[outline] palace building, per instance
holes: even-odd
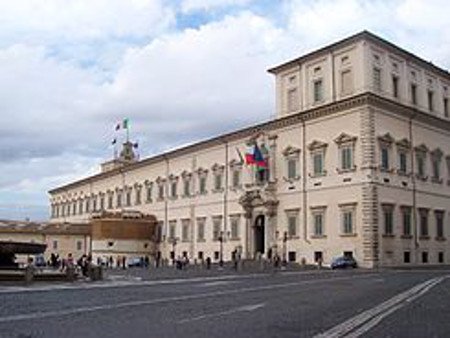
[[[327,264],[335,256],[352,255],[360,266],[368,267],[431,264],[448,264],[450,260],[450,121],[449,113],[450,76],[448,72],[369,32],[365,31],[270,69],[276,80],[276,119],[142,160],[136,160],[132,143],[126,142],[118,158],[103,164],[101,173],[50,190],[51,222],[88,223],[101,212],[139,212],[157,217],[158,254],[167,259],[180,256],[196,259],[230,260],[238,252],[243,258],[270,257],[277,254],[289,261],[312,263],[320,259]],[[248,148],[257,149],[263,160],[260,166],[246,164],[242,156]]]

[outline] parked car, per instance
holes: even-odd
[[[340,257],[334,258],[331,264],[331,269],[344,268],[349,268],[347,267],[355,268],[357,267],[357,263],[355,259],[352,257],[346,256],[342,256]]]
[[[34,265],[37,267],[45,267],[47,264],[45,258],[42,254],[38,255],[35,255],[34,260]]]
[[[137,257],[133,257],[133,258],[128,259],[127,263],[128,267],[143,267],[144,265],[144,260],[141,258]]]

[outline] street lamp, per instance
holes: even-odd
[[[287,232],[286,230],[283,235],[283,252],[282,265],[285,267],[287,265],[286,254],[287,248],[287,244],[286,244],[288,239]]]
[[[176,258],[176,247],[178,239],[179,238],[171,238],[172,250],[173,255],[172,262],[174,265]]]
[[[220,267],[223,267],[223,239],[224,241],[223,235],[223,231],[220,231],[220,234],[218,239],[220,243],[219,264]]]

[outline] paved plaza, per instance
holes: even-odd
[[[359,269],[342,271],[293,269],[286,271],[243,272],[237,273],[229,269],[219,270],[215,267],[209,271],[197,270],[177,271],[169,268],[150,272],[144,269],[114,270],[107,271],[105,281],[95,283],[79,282],[72,284],[35,284],[31,286],[0,286],[0,337],[174,337],[355,337],[359,336],[376,337],[444,337],[450,335],[450,326],[447,317],[450,300],[450,271],[437,269],[372,271]]]

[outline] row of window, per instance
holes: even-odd
[[[436,240],[444,240],[445,238],[444,226],[445,210],[435,210],[431,213],[429,208],[418,208],[417,218],[418,217],[419,232],[418,234],[420,239],[429,239],[431,235],[435,236]],[[412,207],[406,206],[402,206],[400,209],[401,228],[397,230],[401,236],[408,238],[413,236],[413,227],[412,222],[413,220]],[[386,236],[395,236],[396,230],[394,219],[395,206],[390,204],[382,204],[383,214],[383,234]],[[434,216],[434,229],[433,234],[430,231],[430,221],[429,223],[430,214]]]
[[[422,180],[428,180],[428,162],[431,166],[431,180],[435,183],[442,183],[442,164],[444,155],[441,149],[437,148],[430,152],[426,145],[422,144],[414,148],[414,160],[416,177]],[[394,153],[393,148],[394,139],[389,134],[379,137],[380,149],[380,169],[383,171],[390,171],[395,168],[392,159]],[[396,143],[397,147],[397,159],[396,172],[402,175],[408,175],[411,170],[410,165],[411,159],[410,157],[412,153],[410,144],[408,140],[404,139]],[[448,176],[450,179],[450,156],[446,156],[445,160],[447,167]]]
[[[421,251],[420,256],[420,261],[423,263],[433,263],[430,259],[429,255],[430,256],[428,251]],[[403,262],[406,263],[411,263],[412,261],[412,253],[409,251],[404,251],[403,254]],[[436,259],[437,258],[435,262],[438,263],[445,263],[445,254],[443,251],[439,251],[438,250]]]
[[[102,193],[97,196],[59,204],[54,204],[51,211],[52,217],[61,217],[86,213],[101,210],[128,207],[132,205],[132,186],[124,189]],[[338,169],[341,172],[351,171],[355,169],[354,160],[354,150],[356,138],[343,133],[334,141],[338,144],[340,165]],[[172,175],[167,179],[159,178],[155,181],[157,188],[157,200],[161,201],[166,197],[173,199],[178,198],[179,178]],[[308,147],[311,152],[313,166],[312,170],[314,176],[322,176],[326,174],[324,167],[326,144],[319,141],[313,141]],[[286,159],[286,174],[288,180],[294,180],[299,178],[299,156],[300,150],[289,146],[283,153]],[[144,190],[147,204],[152,201],[154,182],[148,182],[143,185],[134,185],[134,204],[139,206],[142,202],[142,194]],[[215,164],[212,169],[213,179],[213,192],[222,192],[224,188],[224,173],[225,167]],[[238,189],[242,187],[242,164],[238,163],[231,166],[231,189]],[[183,187],[182,197],[193,197],[194,183],[191,173],[183,173],[181,176]],[[197,171],[198,187],[198,195],[207,195],[207,188],[208,170],[201,169]],[[255,183],[264,183],[270,177],[267,169],[255,172]]]
[[[430,238],[429,220],[430,214],[434,215],[434,235],[437,240],[441,240],[445,239],[444,225],[445,210],[436,210],[432,213],[426,208],[419,208],[418,213],[419,235],[421,239],[426,239]],[[240,233],[240,216],[230,216],[230,231],[226,234],[222,234],[222,217],[213,217],[212,220],[213,229],[212,234],[212,239],[216,241],[222,238],[239,239]],[[344,236],[347,235],[355,235],[355,221],[356,205],[350,204],[340,206],[340,234]],[[312,237],[322,237],[326,235],[326,207],[316,207],[311,209],[311,229]],[[393,236],[395,232],[394,214],[395,206],[390,204],[382,204],[383,214],[384,236]],[[402,224],[401,233],[403,237],[409,238],[413,236],[412,215],[412,207],[402,206],[400,209],[400,215]],[[286,210],[287,224],[287,234],[288,238],[296,238],[299,234],[299,210]],[[188,218],[181,221],[181,241],[189,241],[192,239],[191,228],[191,222]],[[197,241],[205,241],[205,230],[206,218],[197,218]],[[177,236],[177,221],[173,220],[169,222],[168,238],[174,240]]]
[[[341,68],[339,71],[339,82],[338,82],[340,94],[342,96],[350,95],[354,89],[354,84],[352,69],[351,65],[349,61],[349,56],[343,56],[341,59]],[[324,93],[324,88],[323,67],[319,66],[315,66],[313,70],[311,85],[312,101],[314,105],[323,103],[325,98]],[[287,95],[286,99],[287,107],[287,111],[292,112],[299,110],[300,94],[299,90],[297,87],[298,83],[296,75],[290,75],[287,84]]]
[[[334,140],[338,148],[338,158],[339,164],[337,170],[341,173],[355,170],[354,157],[355,146],[357,138],[343,133]],[[327,173],[325,166],[325,154],[329,144],[316,140],[307,145],[311,156],[311,171],[310,176],[315,177],[325,176]],[[289,147],[283,152],[286,159],[287,177],[288,180],[294,180],[300,178],[299,169],[300,149]]]
[[[212,217],[212,241],[227,240],[236,240],[240,239],[241,229],[241,219],[237,214],[230,216],[229,229],[231,230],[223,234],[222,227],[223,218],[220,216]],[[169,241],[180,240],[183,242],[191,241],[193,237],[191,219],[182,219],[180,223],[175,220],[169,221],[168,234]],[[342,236],[350,235],[351,236],[355,235],[355,221],[356,205],[354,204],[340,206],[341,213],[340,232]],[[312,237],[325,237],[325,217],[326,207],[318,207],[311,210],[312,232]],[[286,238],[297,238],[299,235],[299,210],[286,210]],[[196,241],[201,242],[206,240],[205,235],[206,217],[202,217],[196,219]],[[179,223],[181,226],[181,237],[178,237],[179,231],[177,227]]]
[[[350,66],[340,71],[340,80],[339,82],[341,95],[347,95],[352,93],[353,89],[353,76]],[[390,94],[397,99],[401,99],[401,78],[398,69],[398,65],[394,62],[390,80]],[[312,84],[312,98],[314,104],[322,103],[324,99],[324,91],[323,78],[315,74]],[[416,71],[411,70],[410,74],[409,89],[409,102],[414,105],[419,105],[418,98],[419,86]],[[383,87],[383,68],[376,61],[372,71],[373,87],[375,91],[380,92],[386,91]],[[436,96],[434,86],[434,80],[429,77],[426,92],[427,109],[431,112],[436,112]],[[291,112],[298,110],[299,94],[296,87],[287,89],[287,110]],[[448,88],[445,84],[442,89],[443,93],[442,100],[442,108],[444,117],[449,117],[449,97]],[[316,68],[314,72],[320,75],[320,67]],[[295,83],[294,80],[289,82]],[[291,78],[295,78],[293,75]]]
[[[126,207],[142,204],[143,196],[147,204],[153,202],[154,188],[154,182],[147,182],[143,185],[137,184],[133,187],[128,187],[86,198],[60,204],[52,204],[52,217],[61,217],[86,213],[93,211]],[[394,152],[393,144],[396,143],[397,155],[397,173],[401,175],[409,175],[410,167],[411,146],[408,140],[404,139],[397,142],[388,134],[379,137],[380,155],[380,170],[385,171],[391,171],[394,167],[392,159]],[[431,181],[437,183],[442,183],[442,162],[445,157],[450,182],[450,156],[445,156],[440,148],[431,151],[423,144],[414,148],[416,173],[417,179],[428,180],[428,160],[430,160],[432,172]],[[337,169],[338,173],[348,172],[356,169],[354,162],[355,137],[342,133],[335,141],[338,147],[339,155],[339,165]],[[311,177],[319,177],[327,174],[325,167],[325,159],[327,144],[316,140],[308,145],[311,156]],[[166,197],[170,199],[175,199],[179,197],[179,178],[172,175],[166,179],[160,178],[156,179],[156,201],[162,201]],[[286,162],[286,177],[288,181],[299,180],[300,149],[288,146],[283,152]],[[213,187],[212,192],[224,192],[224,166],[216,165],[212,169],[213,181]],[[181,196],[185,198],[194,196],[194,182],[192,174],[184,173],[181,176],[182,192]],[[238,189],[242,188],[242,164],[231,166],[230,189]],[[199,170],[197,175],[198,195],[207,195],[208,170]],[[255,182],[263,183],[268,180],[269,174],[268,170],[258,171],[255,175]]]
[[[133,190],[134,192],[134,205],[138,205],[142,204],[143,194],[145,194],[145,203],[153,203],[154,187],[154,182],[147,182],[143,185],[137,184],[133,187],[128,187],[105,193],[101,193],[97,196],[88,197],[74,201],[52,205],[52,217],[61,217],[87,213],[109,209],[128,207],[132,206],[133,202]],[[159,178],[156,181],[156,201],[164,200],[166,196],[170,199],[175,199],[179,197],[179,178],[171,175],[167,180]],[[224,176],[223,169],[213,171],[213,187],[212,192],[222,192],[224,189]],[[242,186],[241,179],[242,173],[241,166],[232,166],[231,179],[231,189],[240,189]],[[192,179],[192,175],[182,175],[182,180],[183,188],[182,197],[192,197],[193,193],[194,183]],[[206,169],[198,172],[198,194],[203,195],[207,194],[207,183],[208,173]],[[259,173],[257,179],[268,177]]]
[[[436,97],[433,80],[428,78],[428,86],[426,90],[426,102],[428,111],[433,113],[436,112]],[[417,76],[415,71],[411,71],[408,92],[409,90],[409,100],[411,104],[418,105],[418,85]],[[391,75],[390,93],[394,98],[401,99],[400,94],[401,79],[398,73],[394,71]],[[378,66],[373,66],[373,86],[375,91],[381,92],[385,91],[382,85],[382,68]],[[449,105],[448,88],[447,86],[443,86],[442,106],[444,117],[449,117]]]
[[[79,251],[83,250],[83,245],[82,241],[77,241],[76,244],[76,250]],[[52,243],[52,249],[54,250],[58,250],[59,246],[59,244],[57,240],[53,240]]]
[[[231,230],[224,233],[222,230],[223,217],[219,216],[212,217],[212,241],[238,240],[240,239],[241,215],[232,215],[229,219],[230,221],[229,226]],[[183,242],[187,242],[191,241],[194,235],[191,231],[192,231],[191,219],[181,219],[181,237],[178,237],[177,224],[178,224],[177,220],[173,220],[169,221],[168,234],[168,240],[173,243],[179,240]],[[206,217],[201,217],[196,219],[196,241],[201,242],[206,240],[205,235]],[[161,223],[159,226],[162,227]]]

